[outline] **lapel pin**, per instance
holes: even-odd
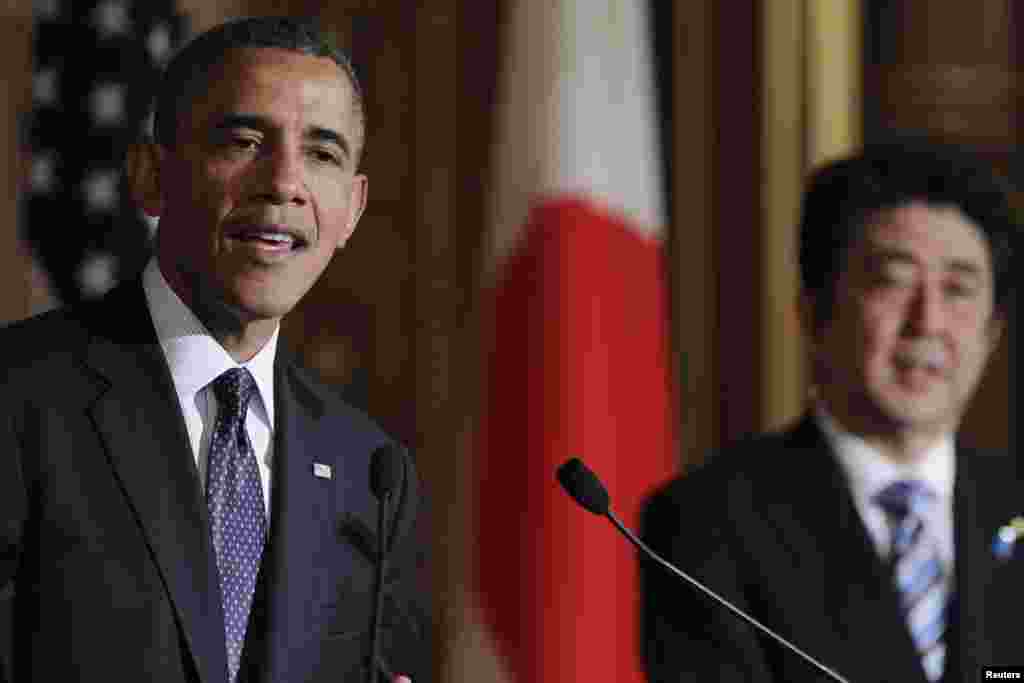
[[[329,465],[318,463],[313,463],[313,474],[317,477],[325,479],[332,479],[332,469]]]
[[[996,558],[1002,560],[1006,560],[1010,558],[1013,552],[1017,540],[1024,537],[1024,516],[1016,516],[1009,523],[999,528],[993,541],[993,553]]]

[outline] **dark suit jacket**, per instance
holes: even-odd
[[[222,682],[226,680],[222,611],[204,500],[172,381],[145,304],[140,281],[117,288],[105,299],[73,311],[57,311],[13,325],[0,333],[0,677],[17,681],[91,681]],[[271,522],[243,664],[243,680],[286,682],[361,680],[372,593],[377,503],[367,486],[370,452],[390,440],[381,430],[298,367],[279,348],[275,368],[274,469]],[[423,550],[416,475],[409,459],[398,491],[384,624],[383,660],[397,672],[412,674],[417,683],[431,678],[431,653],[422,566]],[[314,462],[332,466],[332,479],[313,476]]]
[[[884,565],[877,555],[839,467],[816,423],[807,417],[789,432],[755,438],[714,458],[707,465],[671,483],[648,501],[643,518],[643,534],[653,549],[852,682],[926,682]],[[996,560],[990,546],[999,527],[1024,511],[1021,487],[1008,459],[956,445],[957,471],[954,489],[955,599],[948,638],[946,681],[976,681],[982,665],[1024,664],[1019,632],[1024,605],[1024,547],[1008,560]],[[790,683],[829,680],[816,669],[657,566],[643,564],[643,645],[646,668],[652,681],[750,681]]]

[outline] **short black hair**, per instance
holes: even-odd
[[[903,134],[867,145],[858,154],[826,164],[812,175],[804,194],[799,232],[799,261],[802,290],[813,303],[814,324],[821,325],[831,319],[837,281],[844,267],[847,251],[861,236],[866,225],[881,211],[902,206],[916,200],[932,205],[954,206],[979,227],[987,243],[993,267],[996,309],[1005,315],[1009,313],[1009,302],[1014,290],[1014,258],[1019,245],[1019,228],[1011,201],[1012,190],[1008,181],[967,148],[917,135]]]
[[[155,141],[166,147],[174,146],[179,121],[178,116],[184,102],[191,100],[206,83],[207,74],[222,61],[230,50],[241,48],[278,48],[297,51],[307,55],[332,59],[348,77],[352,88],[353,108],[359,123],[361,135],[365,135],[366,116],[363,101],[363,91],[349,56],[341,50],[331,45],[313,20],[273,16],[237,19],[219,25],[201,34],[190,41],[171,59],[163,73],[155,105],[153,129]]]

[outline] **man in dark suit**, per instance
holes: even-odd
[[[160,217],[155,256],[139,279],[123,284],[102,300],[17,323],[0,333],[2,424],[0,431],[0,621],[0,677],[13,681],[364,681],[374,577],[378,504],[368,485],[370,454],[393,441],[363,414],[345,404],[278,346],[279,321],[307,292],[354,230],[367,198],[367,179],[357,171],[365,133],[359,85],[345,56],[327,46],[311,26],[281,18],[229,22],[195,39],[168,65],[155,110],[155,141],[136,156],[139,198],[147,213]],[[431,677],[431,654],[417,480],[411,460],[403,454],[397,467],[382,629],[381,681],[402,672],[420,682]]]
[[[1024,513],[1021,482],[1009,457],[970,449],[956,435],[961,416],[1008,318],[1016,231],[1004,187],[989,169],[960,151],[913,140],[871,146],[858,155],[829,164],[814,175],[805,196],[800,234],[801,315],[809,342],[814,388],[807,414],[787,431],[750,438],[668,485],[647,501],[642,533],[654,549],[849,681],[976,681],[982,666],[1024,663],[1017,634],[1024,603],[1024,551],[1015,547],[1014,519]],[[655,565],[644,564],[643,637],[646,668],[652,681],[825,681],[827,675]]]

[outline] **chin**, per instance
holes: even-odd
[[[908,429],[925,429],[929,431],[940,430],[945,431],[952,423],[948,407],[944,403],[940,405],[931,405],[926,401],[912,401],[890,406],[886,412],[891,420],[896,424]]]
[[[251,294],[236,293],[234,304],[243,319],[253,322],[261,320],[279,319],[292,310],[298,301],[277,296],[255,296]]]
[[[244,310],[247,316],[251,321],[268,320],[279,320],[282,318],[294,308],[294,304],[289,305],[275,302],[269,303],[264,302],[257,305],[246,306]]]

